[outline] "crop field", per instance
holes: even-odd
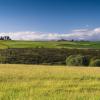
[[[96,67],[86,67],[88,68],[82,67],[75,67],[59,66],[33,65],[7,65],[9,64],[3,65],[1,63],[0,68],[0,100],[100,100],[100,68]]]
[[[77,42],[63,41],[36,41],[38,42],[30,41],[14,41],[12,40],[8,41],[0,40],[0,49],[13,48],[72,48],[70,49],[79,48],[85,48],[96,49],[100,49],[100,42],[87,42],[85,41],[81,42],[75,41]]]

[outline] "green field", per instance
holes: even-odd
[[[96,67],[95,68],[91,67],[86,68],[84,67],[75,67],[57,66],[48,66],[38,65],[40,66],[34,65],[0,65],[0,100],[100,100],[100,68]]]
[[[62,41],[56,42],[58,41],[42,41],[44,42],[38,41],[40,42],[36,41],[38,42],[30,41],[2,41],[1,39],[0,44],[0,49],[11,48],[72,48],[70,49],[77,48],[85,48],[96,49],[100,49],[100,42],[76,42]]]

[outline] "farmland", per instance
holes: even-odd
[[[68,48],[72,49],[79,48],[84,49],[82,48],[87,49],[85,48],[90,49],[100,49],[100,42],[91,42],[87,41],[89,42],[83,41],[84,42],[75,41],[77,42],[65,41],[15,41],[11,40],[9,41],[5,40],[7,41],[0,40],[0,49],[13,48]]]
[[[11,65],[7,64],[5,65],[0,65],[0,100],[99,100],[100,98],[100,69],[97,67],[86,67],[88,68],[82,67],[76,67],[58,66],[52,66],[34,65]]]

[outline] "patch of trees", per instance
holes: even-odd
[[[100,59],[96,59],[94,60],[92,59],[90,63],[90,66],[100,66]]]
[[[12,39],[8,36],[2,36],[1,35],[0,40],[10,40]]]
[[[66,65],[71,66],[88,66],[90,61],[89,62],[89,58],[87,56],[77,55],[72,55],[68,57],[67,57],[66,61]]]
[[[90,63],[95,60],[97,60],[94,63],[96,62],[98,65],[99,61],[96,59],[100,59],[100,50],[92,49],[66,49],[64,48],[60,49],[52,48],[54,49],[50,48],[32,48],[34,49],[26,48],[27,49],[23,48],[17,49],[18,48],[14,48],[12,49],[8,49],[0,50],[0,63],[17,64],[43,64],[58,65],[79,66],[87,66],[91,65]]]

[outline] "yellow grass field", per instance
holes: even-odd
[[[96,67],[75,67],[57,66],[52,66],[34,65],[0,65],[0,100],[100,100],[100,68]]]

